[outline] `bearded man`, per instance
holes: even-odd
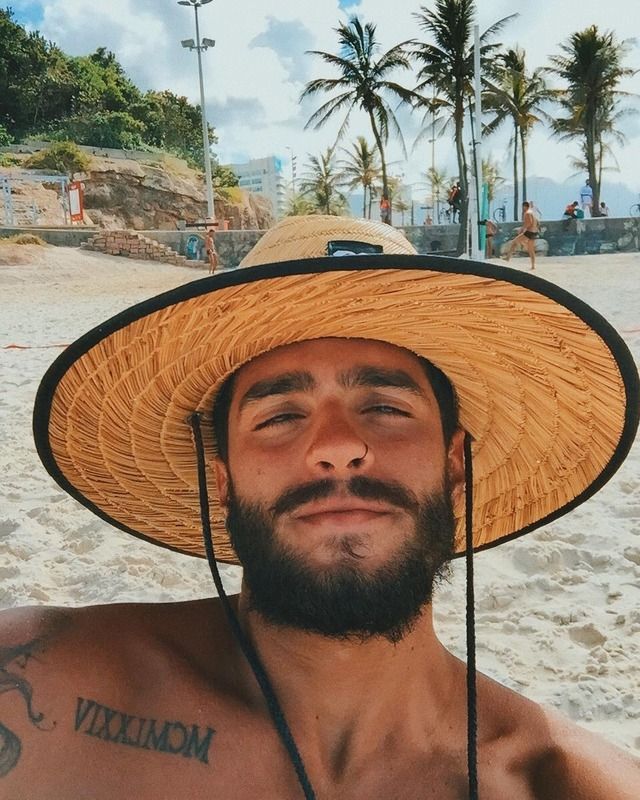
[[[627,754],[475,671],[473,555],[567,513],[599,488],[623,461],[637,427],[638,375],[623,341],[591,308],[546,282],[502,267],[420,256],[388,225],[327,217],[289,219],[265,234],[237,272],[196,281],[127,310],[85,335],[57,360],[42,381],[33,416],[41,460],[60,485],[105,520],[148,541],[208,558],[219,598],[172,604],[127,604],[81,609],[26,609],[5,613],[1,632],[0,799],[227,797],[231,800],[410,798],[522,800],[631,800],[639,795],[640,769]],[[468,649],[466,664],[448,651],[433,632],[432,591],[455,555],[467,559]],[[241,594],[229,599],[222,586],[216,561],[243,564]]]

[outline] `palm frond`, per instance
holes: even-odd
[[[353,106],[355,100],[353,96],[353,92],[349,91],[329,100],[313,113],[305,125],[305,129],[312,127],[315,129],[322,127],[335,113],[349,103]]]

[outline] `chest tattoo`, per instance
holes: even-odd
[[[75,717],[75,731],[100,739],[105,742],[116,744],[194,759],[204,764],[209,764],[209,753],[215,730],[209,727],[203,728],[195,724],[189,724],[179,721],[160,720],[132,715],[106,706],[94,700],[77,697]]]
[[[33,690],[30,683],[15,670],[23,670],[39,643],[35,640],[26,644],[13,647],[0,647],[0,694],[7,692],[16,691],[24,700],[29,721],[38,727],[43,719],[43,714],[34,712],[32,701]],[[6,776],[15,766],[19,761],[22,750],[21,740],[15,733],[0,722],[0,778]]]

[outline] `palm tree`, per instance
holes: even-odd
[[[548,71],[564,80],[567,86],[557,92],[557,99],[566,116],[555,119],[552,124],[553,131],[561,139],[577,138],[582,141],[581,145],[593,194],[592,214],[599,215],[601,169],[606,146],[605,138],[616,136],[615,124],[621,113],[628,113],[620,108],[620,99],[628,94],[619,90],[619,83],[624,78],[636,74],[637,70],[624,67],[622,63],[630,48],[633,40],[618,41],[612,32],[600,33],[595,24],[581,31],[573,33],[565,43],[560,45],[563,54],[551,56]]]
[[[441,199],[447,195],[447,188],[452,181],[447,176],[444,170],[439,170],[435,167],[430,167],[427,171],[427,180],[430,186],[431,199],[433,207],[434,221],[437,224],[440,218],[440,205]]]
[[[527,176],[526,155],[528,138],[534,125],[541,122],[541,116],[546,116],[541,106],[555,94],[544,82],[543,69],[537,69],[529,76],[526,71],[525,52],[518,47],[497,56],[492,69],[491,79],[487,80],[485,93],[486,109],[494,111],[495,115],[485,128],[485,133],[490,134],[507,121],[511,121],[513,128],[513,136],[511,142],[513,149],[513,197],[514,221],[519,218],[519,191],[518,150],[521,156],[522,198],[527,199]]]
[[[491,158],[482,159],[482,171],[483,183],[487,185],[487,197],[490,209],[491,203],[494,201],[497,187],[504,182],[504,178],[499,173],[499,167]]]
[[[393,210],[401,214],[401,225],[405,226],[405,214],[412,209],[412,204],[409,199],[405,197],[401,192],[392,199],[392,206]]]
[[[341,182],[341,177],[334,160],[334,148],[327,148],[327,150],[319,156],[309,156],[309,162],[307,166],[307,171],[302,177],[300,194],[308,199],[314,209],[321,213],[339,216],[347,204],[347,200],[338,188]]]
[[[348,157],[339,163],[342,171],[342,177],[348,189],[352,191],[357,188],[362,187],[363,191],[363,209],[362,214],[363,218],[367,218],[367,206],[369,210],[369,219],[371,215],[371,200],[375,183],[381,175],[381,170],[379,156],[376,149],[370,147],[364,136],[358,136],[351,149],[341,148],[343,153]]]
[[[462,203],[457,250],[459,255],[466,250],[466,227],[468,216],[468,185],[464,133],[465,102],[473,96],[474,61],[472,44],[473,38],[473,27],[476,9],[474,0],[435,0],[434,10],[421,5],[420,12],[414,14],[420,27],[433,37],[433,43],[427,42],[419,43],[413,54],[420,66],[416,91],[428,89],[430,95],[435,90],[434,96],[422,96],[421,104],[429,110],[448,118],[453,127],[459,177],[462,194]],[[513,14],[500,20],[488,28],[481,36],[481,69],[486,72],[490,58],[494,58],[494,51],[501,45],[488,42],[509,21],[518,15]]]
[[[287,203],[285,212],[285,216],[299,216],[312,214],[315,212],[316,208],[310,200],[301,193],[291,193],[287,199]]]
[[[340,46],[340,56],[316,50],[309,53],[320,56],[324,62],[337,70],[339,77],[314,79],[307,84],[301,95],[301,99],[323,92],[339,92],[312,114],[305,127],[320,128],[339,111],[346,111],[336,141],[340,139],[347,129],[351,112],[355,109],[361,109],[367,114],[381,162],[383,206],[386,210],[389,198],[384,147],[388,141],[390,127],[395,131],[404,147],[401,130],[393,110],[386,99],[388,95],[407,103],[412,103],[418,99],[414,92],[389,79],[389,74],[398,69],[409,69],[410,64],[406,50],[409,41],[394,46],[376,59],[380,46],[376,39],[376,26],[369,22],[363,27],[358,17],[352,17],[347,25],[341,23],[336,30]],[[390,214],[384,213],[383,221],[390,222]]]

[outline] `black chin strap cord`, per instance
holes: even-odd
[[[225,592],[215,557],[210,521],[210,511],[206,475],[205,454],[201,428],[201,414],[196,412],[187,419],[192,429],[196,449],[200,508],[204,545],[213,580],[233,634],[250,666],[262,692],[278,734],[291,760],[306,800],[316,800],[316,796],[307,775],[302,759],[268,676],[255,648],[243,630]]]
[[[473,481],[471,443],[471,435],[465,432],[464,443],[465,490],[465,550],[466,572],[466,636],[467,658],[467,748],[469,800],[478,800],[477,759],[477,706],[476,673],[475,610],[473,544]]]

